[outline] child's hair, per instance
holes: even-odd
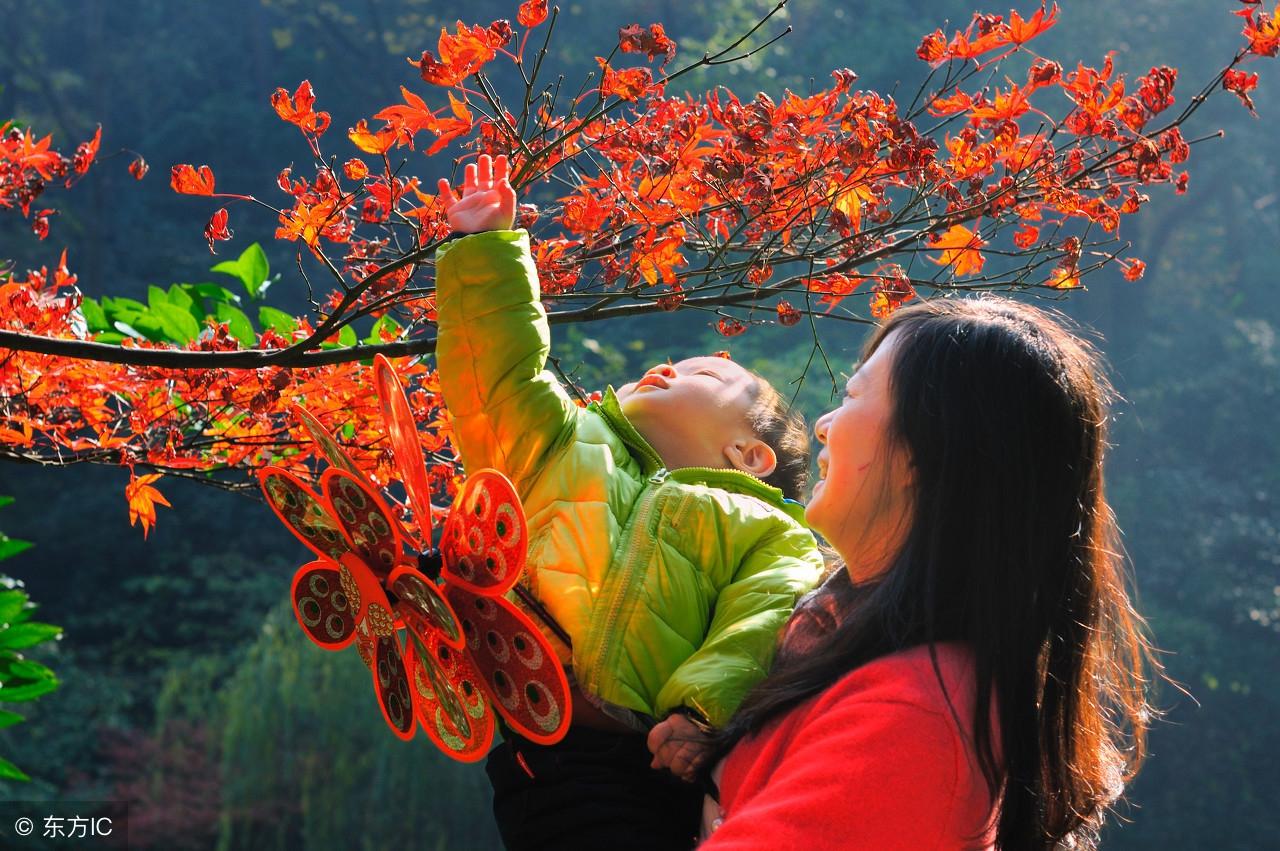
[[[750,424],[755,436],[770,446],[778,457],[774,471],[762,480],[780,489],[785,497],[798,501],[802,499],[807,484],[811,458],[808,431],[803,419],[765,378],[752,371],[755,380],[755,402],[748,415]]]

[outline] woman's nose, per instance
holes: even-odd
[[[820,443],[825,445],[827,442],[827,435],[832,412],[828,412],[820,417],[815,424],[814,431],[815,437]]]
[[[677,374],[674,366],[668,363],[661,363],[647,370],[646,375],[653,374],[659,375],[668,379],[675,377]]]

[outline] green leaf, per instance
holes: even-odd
[[[6,759],[0,756],[0,779],[4,779],[28,782],[30,781],[30,777],[20,770],[13,763]]]
[[[369,344],[378,344],[382,342],[382,337],[381,332],[385,329],[393,335],[398,337],[401,327],[390,315],[385,315],[375,322],[369,334],[364,341]]]
[[[153,311],[160,319],[170,340],[179,343],[187,343],[196,339],[200,332],[200,327],[197,321],[188,310],[167,302],[156,304]]]
[[[20,686],[0,688],[0,703],[10,703],[25,702],[33,700],[56,689],[59,684],[57,680],[40,680],[33,683]]]
[[[62,632],[61,628],[53,625],[40,623],[25,623],[5,629],[0,629],[0,645],[12,649],[23,649],[52,639]]]
[[[10,505],[14,502],[14,497],[5,495],[0,495],[0,508]]]
[[[13,557],[29,549],[33,544],[28,541],[10,538],[0,533],[0,560],[2,560]]]
[[[188,293],[201,298],[206,298],[214,302],[220,302],[239,303],[240,297],[225,287],[211,283],[202,283],[192,284],[187,283],[178,285]]]
[[[352,347],[356,345],[359,341],[356,333],[352,327],[349,325],[343,327],[339,333],[337,341],[327,340],[321,343],[321,349],[330,349]]]
[[[0,593],[0,624],[5,624],[13,622],[26,606],[29,599],[25,592],[17,590],[7,590]]]
[[[159,304],[168,304],[168,295],[164,290],[157,286],[153,285],[148,285],[148,307],[154,311]]]
[[[25,720],[25,716],[23,716],[18,713],[6,710],[0,710],[0,728],[12,726]]]
[[[98,302],[86,296],[81,302],[81,309],[85,318],[87,330],[91,333],[108,330],[111,326],[107,320],[106,313]]]
[[[211,270],[239,278],[251,298],[258,299],[264,294],[269,282],[269,264],[264,251],[258,243],[253,243],[234,261],[224,261],[215,265]]]
[[[149,312],[128,312],[119,320],[114,322],[114,326],[123,333],[142,339],[146,339],[156,342],[166,342],[169,338],[161,318]]]
[[[23,659],[9,665],[9,676],[30,680],[57,679],[52,670],[40,663]]]
[[[126,338],[126,335],[113,331],[106,331],[95,334],[94,341],[105,344],[118,345]]]
[[[174,283],[170,287],[167,294],[167,299],[169,303],[181,308],[186,311],[191,312],[194,318],[199,319],[203,316],[204,311],[196,303],[195,299],[184,289],[182,285]]]
[[[109,319],[121,319],[121,312],[130,311],[143,314],[147,309],[147,305],[133,299],[125,297],[114,297],[102,296],[102,304],[104,311]]]
[[[252,347],[256,341],[256,334],[251,322],[244,312],[228,304],[220,303],[215,306],[214,316],[218,321],[227,323],[230,333],[246,347]]]
[[[291,338],[298,326],[296,319],[285,312],[269,306],[264,305],[259,308],[258,316],[260,325],[264,328],[270,327],[286,338]]]

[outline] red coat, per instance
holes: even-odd
[[[813,851],[817,849],[862,849],[915,851],[992,848],[994,835],[989,792],[967,736],[972,727],[973,671],[971,653],[957,644],[938,644],[937,661],[961,724],[951,712],[925,646],[881,658],[848,674],[827,689],[769,724],[761,733],[740,743],[725,760],[720,785],[723,822],[699,851]]]

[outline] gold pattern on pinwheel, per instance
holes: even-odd
[[[340,581],[343,592],[346,596],[350,604],[352,611],[359,612],[361,605],[361,595],[356,581],[348,568],[344,565],[340,565],[339,569]]]
[[[385,637],[392,636],[395,632],[394,619],[388,610],[379,603],[373,601],[368,608],[367,617],[374,634],[379,637]]]

